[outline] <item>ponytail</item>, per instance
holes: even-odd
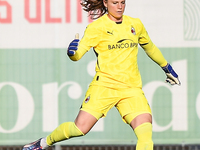
[[[80,3],[82,6],[84,11],[88,12],[91,19],[93,20],[98,18],[104,15],[107,11],[107,9],[104,5],[103,0],[81,0],[81,3]]]

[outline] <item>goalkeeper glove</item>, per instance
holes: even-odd
[[[178,78],[178,76],[174,70],[173,70],[172,66],[168,63],[165,67],[162,67],[162,68],[166,74],[167,78],[166,77],[166,82],[170,83],[172,85],[178,84],[179,86],[181,84]]]
[[[79,34],[76,34],[75,39],[70,43],[67,51],[67,55],[70,56],[74,56],[76,52],[76,51],[78,48],[79,38]]]

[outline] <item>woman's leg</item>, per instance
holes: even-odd
[[[151,114],[147,113],[143,113],[145,114],[141,114],[136,117],[132,120],[130,124],[133,129],[133,130],[140,125],[144,123],[151,123],[152,125],[152,118]]]
[[[76,126],[84,133],[82,134],[87,134],[90,130],[95,124],[98,120],[92,115],[89,113],[85,111],[80,110],[79,113],[74,122],[75,122]]]
[[[152,118],[151,114],[147,113],[143,113],[145,114],[141,114],[134,118],[130,123],[130,125],[134,131],[138,139],[136,147],[136,150],[153,150],[152,132]],[[128,117],[130,118],[131,117],[127,115],[127,116],[124,117],[125,121]]]
[[[75,122],[67,122],[63,123],[56,128],[52,133],[45,138],[42,138],[34,142],[28,144],[24,146],[22,150],[42,150],[47,148],[55,143],[74,137],[82,136],[86,134],[87,134],[97,121],[99,119],[97,119],[92,115],[82,110],[80,110],[78,116],[76,117]],[[99,114],[99,118],[101,115],[102,114]]]
[[[84,111],[80,110],[78,115],[75,120],[75,122],[67,122],[63,123],[54,130],[51,134],[47,136],[46,141],[49,146],[53,145],[53,144],[61,141],[66,140],[73,137],[83,136],[83,135],[87,134],[97,121],[97,119],[92,115]]]

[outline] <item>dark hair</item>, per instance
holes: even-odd
[[[84,11],[88,12],[91,19],[93,20],[98,18],[104,15],[107,11],[107,9],[104,5],[103,0],[81,0],[80,4],[82,5]]]

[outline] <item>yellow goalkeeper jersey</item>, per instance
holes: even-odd
[[[99,85],[116,88],[130,88],[128,87],[134,88],[134,87],[138,88],[142,88],[142,82],[139,70],[138,69],[137,59],[138,49],[138,44],[145,45],[151,41],[145,28],[140,20],[141,19],[134,18],[124,15],[123,16],[123,20],[121,23],[117,23],[109,19],[107,15],[104,15],[87,26],[84,35],[79,44],[75,57],[70,59],[79,60],[85,53],[93,47],[93,49],[97,57],[96,70],[96,74],[91,84],[94,85]]]

